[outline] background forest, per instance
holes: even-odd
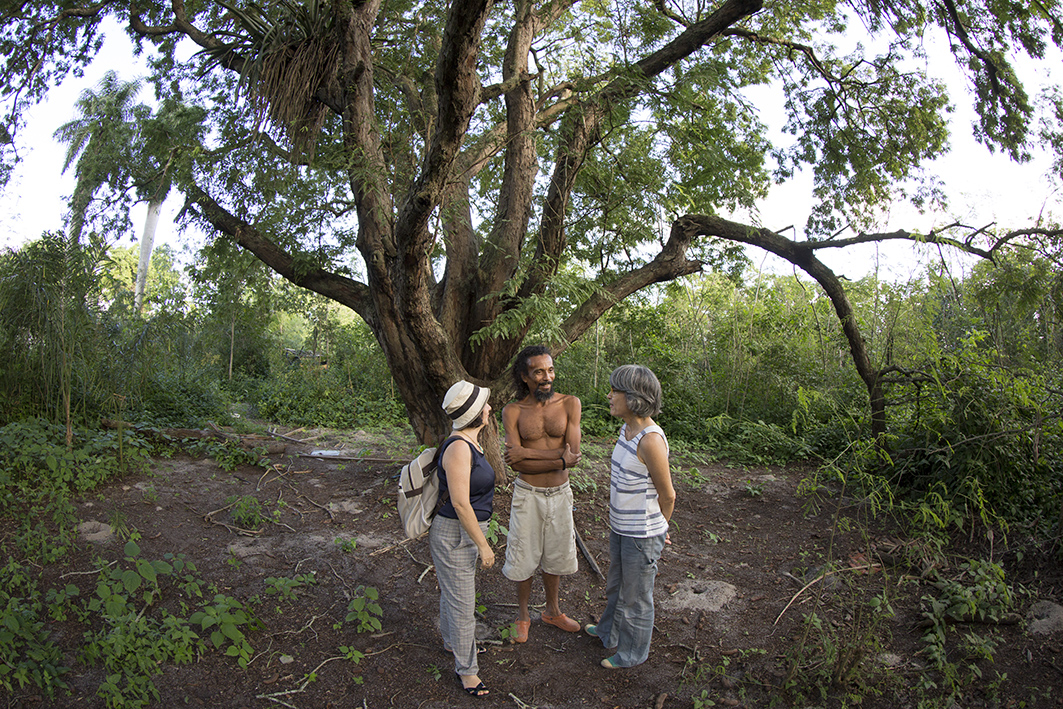
[[[666,393],[661,420],[677,456],[747,469],[783,466],[803,477],[799,504],[815,508],[841,488],[864,502],[874,518],[892,520],[920,557],[961,555],[964,581],[941,580],[941,602],[924,595],[930,668],[920,690],[926,708],[981,687],[980,663],[993,661],[995,640],[968,633],[962,642],[982,649],[946,652],[949,624],[975,617],[986,623],[1006,619],[1018,592],[1007,580],[1005,558],[1058,565],[1063,504],[1063,425],[1060,421],[1063,287],[1059,264],[1042,251],[1020,247],[960,274],[941,261],[924,263],[918,277],[899,284],[869,276],[846,285],[871,354],[886,380],[888,427],[883,441],[871,436],[867,389],[856,373],[831,302],[806,279],[745,269],[693,277],[643,292],[616,307],[558,357],[559,389],[582,397],[587,440],[616,431],[605,400],[609,371],[622,362],[642,362],[657,371]],[[227,470],[241,464],[268,465],[263,453],[216,442],[176,439],[162,432],[219,425],[237,432],[263,433],[271,422],[291,426],[392,432],[409,426],[383,356],[366,324],[337,305],[292,286],[222,241],[183,270],[165,246],[155,252],[140,313],[134,306],[136,250],[121,245],[78,247],[61,235],[46,235],[0,257],[0,345],[3,349],[0,443],[0,497],[6,530],[0,663],[0,683],[14,702],[27,691],[64,697],[66,665],[44,619],[63,620],[78,607],[76,586],[50,586],[34,569],[61,568],[74,548],[75,502],[103,485],[146,470],[153,456],[209,455]],[[109,707],[141,707],[163,698],[153,680],[163,664],[181,664],[206,647],[190,630],[219,612],[234,640],[227,653],[243,663],[253,657],[256,599],[221,595],[187,620],[144,618],[164,576],[178,575],[181,555],[151,562],[136,559],[140,534],[115,507],[108,521],[126,537],[127,571],[100,568],[96,599],[86,598],[83,623],[98,615],[106,630],[87,634],[84,663],[101,662],[112,672],[97,691]],[[845,702],[879,692],[872,675],[860,675],[864,651],[878,647],[891,611],[887,594],[870,596],[856,583],[828,591],[857,615],[848,637],[820,627],[817,612],[806,616],[806,636],[789,651],[790,675],[767,695],[793,706],[819,706],[815,693]],[[229,498],[239,525],[265,524],[267,511],[250,495]],[[988,560],[954,550],[954,542],[976,535],[990,539]],[[694,707],[714,706],[699,669],[692,685]],[[373,625],[368,596],[353,599],[348,617]],[[267,577],[267,589],[289,583],[291,597],[313,577]],[[145,583],[145,610],[116,601]],[[545,312],[533,339],[550,340],[550,312]],[[1008,675],[999,671],[984,692],[993,697]],[[749,481],[746,494],[759,497],[763,484]],[[215,631],[213,645],[220,650],[230,641]],[[577,483],[590,489],[598,484],[577,474]],[[362,656],[350,647],[347,658],[357,664]]]
[[[954,273],[945,263],[924,263],[920,277],[898,284],[871,276],[846,284],[869,349],[887,384],[887,439],[875,442],[868,433],[868,394],[855,371],[831,303],[808,279],[753,270],[693,277],[628,298],[557,358],[563,389],[584,400],[584,429],[591,435],[609,435],[614,428],[605,399],[609,371],[623,362],[641,362],[658,373],[667,396],[661,420],[670,436],[718,460],[765,464],[810,463],[832,472],[865,471],[872,485],[887,485],[893,498],[938,499],[940,526],[977,517],[992,526],[1018,525],[1046,542],[1057,539],[1063,507],[1063,423],[1060,418],[1063,395],[1063,276],[1052,258],[1029,248],[1015,248],[995,263],[980,262],[968,273]],[[197,264],[180,272],[166,247],[155,253],[142,314],[132,307],[136,256],[130,247],[75,247],[61,236],[47,235],[0,260],[0,345],[3,349],[1,421],[15,429],[35,420],[42,431],[79,427],[97,429],[104,418],[140,427],[228,425],[248,419],[337,428],[405,427],[407,420],[381,352],[365,324],[333,303],[292,286],[219,240],[208,260],[230,264],[225,272]],[[534,342],[552,338],[548,313]]]

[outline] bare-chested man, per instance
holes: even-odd
[[[564,615],[559,608],[559,577],[577,572],[576,542],[572,514],[573,497],[569,484],[569,469],[580,462],[580,430],[581,402],[577,397],[555,393],[553,389],[554,371],[552,356],[545,346],[530,346],[521,351],[514,362],[513,376],[517,391],[516,400],[505,406],[502,413],[506,444],[505,461],[519,475],[514,486],[504,574],[509,579],[518,582],[518,617],[514,626],[513,641],[522,643],[527,641],[530,624],[528,607],[534,573],[541,568],[547,606],[541,615],[543,621],[569,632],[579,631],[580,624]]]

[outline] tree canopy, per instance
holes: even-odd
[[[1038,60],[1063,43],[1060,0],[1023,3],[892,0],[769,2],[763,0],[571,2],[264,0],[259,3],[215,0],[41,0],[0,4],[0,45],[6,58],[0,90],[4,106],[4,166],[12,164],[22,113],[59,82],[91,61],[102,43],[101,20],[115,16],[148,58],[151,84],[161,102],[198,108],[201,121],[168,134],[167,179],[187,197],[184,218],[238,244],[289,281],[348,306],[369,324],[384,351],[417,433],[427,441],[445,427],[437,400],[458,377],[497,383],[530,329],[545,326],[560,347],[579,337],[607,308],[644,287],[735,262],[743,242],[790,253],[817,271],[814,249],[835,239],[845,227],[864,232],[878,207],[897,199],[940,205],[945,195],[923,166],[949,149],[948,116],[954,98],[927,70],[923,40],[941,34],[971,82],[978,140],[1021,161],[1039,141],[1059,149],[1060,91],[1031,98],[1014,67],[1019,54]],[[816,202],[803,246],[765,229],[719,218],[738,207],[754,211],[770,185],[806,168],[814,174]],[[775,142],[744,87],[767,85],[783,94],[788,141]],[[947,234],[908,234],[990,254],[1006,237],[969,229],[967,240]],[[874,368],[860,370],[873,398]],[[814,276],[831,292],[830,272]],[[857,332],[850,340],[860,369]]]

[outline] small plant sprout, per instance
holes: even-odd
[[[336,537],[334,542],[340,549],[344,553],[350,553],[354,552],[357,546],[356,540],[353,538]]]

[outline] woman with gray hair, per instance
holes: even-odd
[[[662,397],[659,381],[650,369],[638,365],[623,365],[610,374],[609,412],[624,421],[611,460],[610,497],[610,564],[607,582],[607,604],[598,624],[585,626],[586,633],[600,639],[606,648],[615,648],[615,654],[600,662],[607,669],[631,667],[644,663],[648,657],[654,622],[653,586],[657,572],[657,562],[668,540],[668,528],[676,497],[670,474],[668,445],[663,431],[651,418],[660,412]]]
[[[455,671],[463,690],[471,696],[485,696],[490,692],[479,677],[475,631],[475,582],[477,558],[485,569],[494,565],[495,555],[485,536],[493,508],[495,473],[478,441],[478,436],[488,422],[491,409],[488,389],[463,380],[453,385],[444,396],[443,407],[452,422],[452,435],[438,447],[437,455],[441,505],[433,520],[429,536],[430,549],[440,590],[440,627],[444,648],[455,657]]]

